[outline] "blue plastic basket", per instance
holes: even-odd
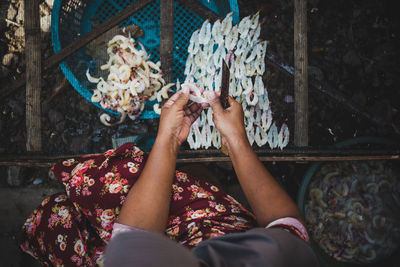
[[[55,0],[52,13],[52,41],[55,54],[79,37],[92,29],[92,22],[101,23],[123,10],[127,6],[136,1],[120,0]],[[172,80],[180,79],[182,81],[184,77],[185,62],[187,57],[187,49],[191,35],[196,29],[200,28],[204,20],[194,12],[175,2],[174,5],[174,42]],[[156,63],[159,59],[160,27],[160,5],[159,0],[155,0],[123,22],[118,26],[122,27],[134,24],[140,26],[144,32],[144,36],[138,39],[145,47],[147,52],[151,55],[150,59]],[[68,80],[77,91],[86,99],[101,109],[100,104],[91,102],[92,90],[95,86],[87,81],[85,73],[88,68],[94,69],[96,65],[95,61],[85,53],[85,47],[70,56],[59,65]],[[234,11],[233,22],[236,23],[239,21],[239,13],[237,0],[198,0],[204,5],[212,10],[221,16],[224,16],[231,11]],[[150,119],[160,117],[151,108],[157,101],[147,101],[145,110],[139,118],[146,119]],[[110,113],[117,114],[116,112],[109,110],[105,110]]]

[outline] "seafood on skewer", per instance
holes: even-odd
[[[199,44],[207,45],[209,41],[210,41],[212,32],[211,31],[211,25],[208,20],[205,20],[202,26],[198,35],[198,40]]]
[[[190,87],[190,101],[203,104],[208,102],[207,91],[220,91],[222,79],[222,61],[226,61],[230,70],[229,93],[236,101],[242,104],[246,131],[250,143],[259,146],[263,146],[267,144],[272,148],[278,148],[282,149],[288,145],[290,136],[288,127],[284,122],[279,131],[276,122],[273,123],[272,113],[267,89],[262,78],[265,71],[265,60],[267,45],[267,41],[259,40],[261,28],[259,21],[259,13],[244,18],[236,25],[232,24],[232,13],[229,13],[222,21],[218,20],[211,24],[208,20],[204,21],[199,30],[193,32],[189,42],[185,71],[187,78],[184,85]],[[202,147],[207,148],[211,146],[220,147],[220,137],[212,120],[212,112],[209,108],[198,120],[196,126],[192,126],[188,141],[190,148],[195,149]],[[203,138],[196,137],[200,132]],[[199,87],[205,89],[200,92]]]

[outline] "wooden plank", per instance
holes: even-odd
[[[400,159],[400,149],[373,150],[361,149],[320,150],[301,149],[299,150],[282,151],[255,151],[259,159],[264,162],[274,161],[297,162],[330,161],[366,160],[396,160]],[[101,152],[96,154],[75,154],[53,155],[36,154],[16,155],[0,155],[0,166],[13,166],[44,167],[48,167],[60,161],[71,158],[83,157],[86,158],[94,157],[102,154]],[[212,154],[198,154],[197,151],[179,151],[177,162],[223,162],[230,161],[229,157],[227,157],[218,150],[215,150],[216,153]]]
[[[195,13],[201,17],[205,19],[209,19],[211,23],[219,19],[223,18],[196,0],[177,0],[177,2],[186,8],[191,10]]]
[[[259,160],[263,162],[311,162],[334,161],[354,161],[387,160],[400,160],[400,154],[389,154],[387,155],[375,155],[377,156],[370,155],[364,156],[366,155],[350,156],[345,155],[339,156],[275,156],[258,156]],[[36,167],[50,167],[55,164],[59,160],[49,160],[45,161],[33,160],[20,160],[12,161],[8,160],[6,161],[0,161],[0,166],[13,166]],[[189,158],[178,158],[176,163],[189,163],[212,162],[229,162],[232,160],[226,156],[220,156],[218,157]]]
[[[308,73],[307,68],[308,64],[307,53],[307,0],[294,0],[294,55],[295,75],[294,73],[295,119],[294,143],[296,146],[303,147],[308,146]]]
[[[101,35],[114,27],[120,23],[124,20],[128,18],[134,13],[138,11],[153,1],[154,0],[137,0],[134,4],[130,5],[123,10],[106,21],[79,38],[64,48],[56,54],[51,56],[45,61],[44,66],[44,71],[48,70],[55,66],[66,58],[70,55]],[[17,90],[21,88],[25,84],[25,80],[18,79],[8,86],[0,91],[0,99],[1,99],[13,93]],[[24,77],[25,73],[21,76]]]
[[[24,19],[25,23],[25,30],[26,46],[25,50],[26,64],[26,126],[27,134],[26,147],[27,151],[42,151],[41,130],[41,113],[40,106],[41,76],[41,40],[40,23],[39,6],[40,0],[24,0],[25,8],[25,15]]]
[[[261,162],[312,162],[333,161],[364,161],[369,160],[367,161],[374,160],[400,160],[400,155],[381,155],[379,156],[290,156],[292,157],[286,156],[268,156],[258,157]],[[178,158],[176,162],[179,163],[217,162],[231,162],[231,158],[224,156],[226,157],[220,156],[222,157],[216,157],[194,158]]]
[[[161,68],[163,72],[163,77],[166,82],[169,83],[172,81],[173,51],[174,39],[174,0],[160,0],[160,54]]]
[[[369,148],[365,149],[286,149],[282,150],[252,149],[258,156],[267,155],[279,156],[282,155],[318,155],[336,156],[343,155],[372,155],[395,154],[400,154],[400,149],[374,149]],[[218,155],[223,155],[220,150],[214,149],[209,149],[207,150],[187,150],[179,151],[179,156],[193,156],[197,157],[201,156]],[[2,158],[0,155],[0,160]]]
[[[254,152],[259,156],[269,155],[270,156],[291,156],[295,155],[304,156],[344,156],[348,155],[353,156],[372,156],[389,154],[400,155],[400,149],[397,145],[397,148],[385,149],[373,149],[369,148],[349,149],[296,149],[274,150],[270,150],[254,149]],[[55,161],[64,159],[80,157],[95,157],[104,153],[84,154],[51,154],[29,153],[24,154],[0,154],[0,161],[27,160],[55,160]],[[214,149],[210,149],[208,150],[185,150],[179,151],[178,157],[188,157],[223,156],[223,154],[220,150]]]

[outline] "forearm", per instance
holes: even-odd
[[[292,200],[279,184],[275,180],[256,156],[247,140],[243,140],[231,145],[229,153],[236,173],[239,181],[248,201],[256,216],[258,224],[263,227],[272,221],[284,217],[293,217],[301,220],[301,216],[300,212],[295,204]]]
[[[139,228],[156,232],[164,232],[167,225],[171,192],[171,188],[175,171],[177,152],[178,149],[170,141],[161,137],[157,137],[144,169],[137,181],[131,189],[121,210],[118,220],[119,223]]]

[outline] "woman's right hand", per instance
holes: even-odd
[[[237,144],[242,143],[248,144],[248,141],[244,125],[244,117],[243,113],[242,106],[231,97],[228,97],[229,105],[230,105],[227,109],[223,109],[219,97],[216,93],[212,91],[208,91],[207,97],[210,105],[213,111],[213,120],[217,128],[221,135],[222,139],[222,143],[230,152],[232,146],[236,146]]]

